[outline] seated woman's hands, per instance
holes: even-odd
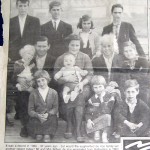
[[[48,115],[48,113],[44,113],[46,114],[38,114],[38,117],[41,123],[45,123],[43,122],[47,121]]]
[[[90,119],[88,119],[87,123],[87,127],[88,129],[92,129],[94,125],[94,122]]]
[[[81,82],[77,84],[76,87],[82,94],[83,91],[83,86],[84,88],[83,82]]]

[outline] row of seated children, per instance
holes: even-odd
[[[115,136],[124,136],[125,134],[131,136],[131,132],[134,136],[138,135],[138,136],[142,135],[147,131],[149,123],[149,119],[148,121],[144,120],[148,117],[150,111],[147,105],[142,101],[136,98],[139,92],[138,84],[136,80],[127,80],[125,83],[125,95],[126,99],[122,101],[120,95],[119,89],[116,89],[117,85],[115,82],[111,82],[107,85],[104,77],[96,75],[92,77],[91,82],[91,86],[94,92],[93,96],[89,100],[85,111],[86,121],[86,128],[87,134],[93,133],[92,139],[96,141],[101,139],[103,143],[109,141],[109,137],[111,133],[112,121],[116,121],[115,126],[116,131]],[[58,122],[57,118],[58,106],[58,97],[56,91],[48,87],[48,83],[50,80],[49,74],[43,70],[39,70],[34,75],[36,82],[38,86],[37,89],[33,90],[30,95],[29,99],[29,103],[28,110],[30,118],[28,125],[28,130],[31,136],[36,138],[37,141],[41,141],[43,139],[44,142],[50,142],[52,136],[53,138],[55,134],[57,129]],[[122,133],[120,129],[120,124],[124,124],[125,127],[128,132]],[[113,116],[112,115],[113,109],[117,109],[114,111],[118,114],[114,114],[118,117],[118,121],[112,120]],[[124,107],[125,111],[120,110],[125,102],[129,108]],[[131,117],[133,114],[135,118]],[[140,105],[141,109],[137,106]],[[126,111],[126,114],[123,112]],[[137,112],[138,109],[138,114]]]

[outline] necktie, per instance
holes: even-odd
[[[119,29],[119,25],[114,25],[113,32],[115,35],[117,39],[118,37],[119,31],[118,31]]]
[[[54,29],[57,30],[56,23],[56,21],[54,21]]]

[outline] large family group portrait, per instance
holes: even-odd
[[[8,67],[7,80],[6,115],[6,133],[13,131],[17,128],[18,134],[18,138],[23,140],[29,138],[33,139],[37,142],[51,143],[56,142],[61,142],[63,137],[68,143],[71,138],[74,142],[85,143],[109,143],[120,142],[121,137],[150,137],[150,88],[150,78],[149,74],[150,70],[150,64],[148,56],[140,42],[133,25],[129,22],[123,20],[124,6],[119,3],[114,3],[109,10],[112,18],[112,22],[102,27],[102,32],[98,34],[92,15],[83,12],[77,20],[75,30],[70,22],[63,21],[62,5],[62,1],[54,0],[49,1],[48,10],[51,19],[42,24],[40,19],[43,18],[33,16],[28,13],[31,6],[31,0],[15,0],[15,8],[17,12],[16,16],[10,18],[9,33]],[[15,122],[20,123],[19,132]],[[65,122],[61,128],[60,120]],[[60,134],[58,129],[63,128]],[[56,137],[59,133],[60,138]],[[8,142],[7,137],[4,141]]]

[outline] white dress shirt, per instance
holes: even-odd
[[[137,101],[136,99],[134,103],[127,102],[129,101],[126,99],[126,102],[129,107],[130,114],[131,112],[132,114],[134,110],[136,105],[137,105]]]
[[[47,54],[45,56],[41,57],[36,56],[36,60],[37,68],[39,69],[43,69],[45,62]]]
[[[112,63],[114,56],[114,52],[113,55],[109,58],[107,58],[103,55],[107,68],[109,72],[111,72],[112,64]]]
[[[24,29],[26,18],[28,16],[21,17],[19,15],[19,21],[20,29],[21,37],[23,34]]]
[[[60,20],[52,20],[53,25],[54,29],[58,30],[57,29],[60,22]],[[56,23],[56,28],[55,26]]]

